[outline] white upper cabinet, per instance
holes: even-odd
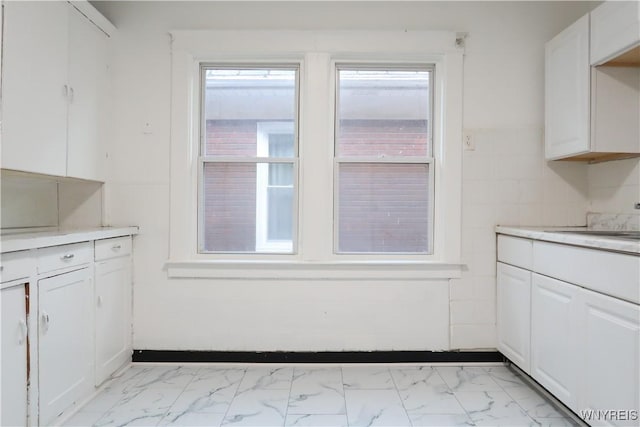
[[[104,33],[73,8],[69,16],[69,91],[67,166],[67,176],[103,181],[106,155],[106,135],[108,135],[107,122],[105,118],[109,117],[108,101],[109,85],[109,41]]]
[[[557,159],[572,154],[588,153],[590,146],[589,130],[590,108],[589,25],[589,18],[587,14],[546,44],[545,51],[545,151],[547,159]]]
[[[5,2],[2,83],[3,90],[2,105],[3,114],[2,133],[2,168],[51,175],[103,181],[106,152],[105,136],[107,127],[109,82],[108,66],[109,52],[109,36],[72,5],[62,1],[45,2]],[[84,8],[91,8],[89,4],[77,3]]]
[[[69,5],[65,2],[13,2],[5,2],[3,49],[2,101],[2,168],[60,176],[66,176],[67,78],[68,27]]]
[[[569,159],[595,162],[640,156],[640,127],[637,122],[640,115],[640,64],[609,64],[592,68],[590,42],[593,38],[593,18],[585,15],[546,44],[545,55],[545,156],[547,160]]]
[[[590,56],[592,65],[600,65],[611,60],[619,64],[640,63],[640,1],[607,1],[591,12],[591,49]]]

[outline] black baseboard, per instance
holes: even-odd
[[[155,350],[133,350],[132,362],[151,362],[190,363],[218,363],[222,362],[233,363],[476,363],[499,362],[503,361],[503,357],[498,351],[445,351],[441,352],[427,351],[380,351],[366,352],[362,351],[328,352],[244,352],[222,351],[177,351]]]

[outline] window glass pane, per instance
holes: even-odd
[[[268,165],[269,171],[268,184],[271,186],[293,186],[293,165],[289,163],[273,163]]]
[[[293,163],[232,163],[216,162],[205,163],[203,173],[202,206],[202,247],[205,252],[292,252],[293,220]],[[273,185],[268,182],[272,175],[277,183]]]
[[[416,71],[396,70],[358,70],[338,69],[339,88],[336,137],[337,145],[337,156],[342,157],[367,156],[381,157],[412,156],[430,157],[429,137],[430,97],[430,87],[431,71],[427,70]]]
[[[339,165],[338,252],[377,252],[381,253],[408,252],[425,253],[429,251],[428,240],[429,207],[428,184],[428,164],[360,163],[343,163]]]
[[[292,215],[293,187],[270,187],[267,194],[269,199],[267,200],[268,208],[267,240],[284,240],[291,241],[292,237]]]
[[[204,71],[203,117],[205,121],[205,138],[202,153],[206,156],[257,156],[259,123],[266,122],[288,122],[290,130],[284,133],[289,135],[289,139],[284,144],[292,157],[294,144],[293,132],[296,113],[296,81],[297,69],[263,69],[259,68],[241,69],[217,69],[211,68]]]
[[[203,240],[202,244],[205,251],[226,252],[250,252],[255,251],[256,241],[256,163],[208,163],[204,165],[203,182],[203,196],[202,223],[204,227]]]
[[[293,128],[291,133],[269,133],[269,157],[294,157],[294,141]]]

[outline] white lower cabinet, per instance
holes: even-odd
[[[39,310],[38,324],[39,332],[38,342],[39,358],[39,425],[48,425],[64,412],[89,396],[93,389],[92,318],[92,276],[90,267],[40,280],[38,284]]]
[[[99,385],[103,382],[114,372],[131,359],[131,281],[130,258],[127,256],[104,261],[96,262],[95,267],[95,352],[96,356],[95,377],[95,384]]]
[[[530,367],[529,363],[530,357],[530,336],[531,272],[499,262],[497,266],[497,315],[498,349],[507,357],[527,373],[529,373]]]
[[[578,368],[576,359],[579,355],[578,339],[578,296],[579,288],[567,283],[533,273],[532,277],[531,308],[531,375],[560,400],[575,411],[577,407],[577,382]]]
[[[499,244],[497,271],[498,349],[515,364],[531,376],[557,398],[592,426],[637,426],[640,409],[640,306],[637,302],[637,292],[626,281],[637,281],[637,267],[640,257],[618,253],[600,251],[533,240],[533,261],[531,270],[505,264],[506,260],[518,261],[512,246]],[[633,302],[622,299],[617,296],[622,294]],[[505,240],[505,236],[499,236],[499,240]]]
[[[27,326],[25,284],[20,284],[2,290],[0,295],[2,320],[1,325],[1,383],[2,397],[0,410],[1,414],[0,425],[5,426],[25,426],[27,422],[27,353],[28,349],[27,342]]]
[[[640,306],[588,290],[581,290],[580,316],[584,339],[581,351],[580,376],[581,381],[578,385],[580,390],[579,409],[584,410],[604,411],[608,410],[619,411],[618,419],[600,420],[596,419],[589,421],[593,425],[605,425],[638,426],[638,420],[631,419],[631,414],[624,411],[640,411],[640,390],[638,386],[640,379]]]

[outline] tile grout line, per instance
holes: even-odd
[[[186,389],[193,381],[198,373],[202,368],[198,368],[195,373],[192,377],[185,385],[180,392],[173,401],[161,418],[154,426],[158,426],[166,417],[171,411],[171,409],[176,402]],[[185,365],[181,365],[180,364],[179,369],[185,368]]]
[[[397,394],[403,409],[404,409],[405,415],[406,415],[410,425],[413,427],[415,427],[412,419],[409,414],[409,413],[406,408],[404,400],[403,400],[394,377],[391,372],[391,368],[387,368],[387,370],[391,378],[391,380],[394,386],[394,388]]]
[[[286,405],[284,417],[283,422],[283,426],[285,426],[287,422],[288,413],[291,400],[291,393],[295,376],[295,367],[292,368],[291,377],[289,391],[287,399],[287,405]]]
[[[246,367],[244,368],[243,369],[243,373],[242,377],[238,380],[238,383],[234,392],[233,396],[229,402],[227,406],[226,410],[223,415],[223,417],[220,423],[220,427],[225,424],[225,420],[226,420],[230,409],[238,393],[237,393],[245,377],[246,377],[248,368]]]

